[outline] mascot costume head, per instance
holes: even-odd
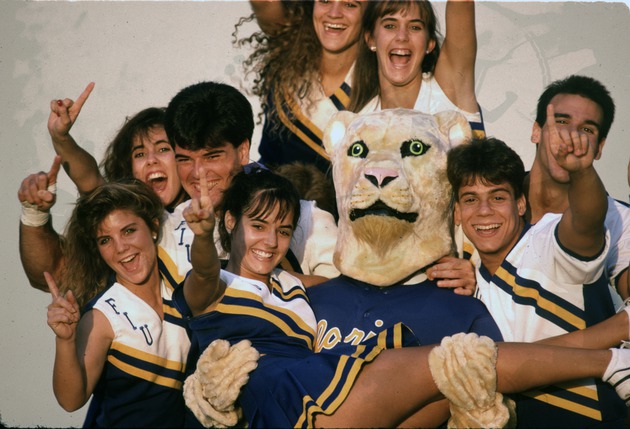
[[[446,155],[449,148],[471,138],[470,126],[463,116],[453,111],[444,112],[434,116],[403,109],[392,109],[360,116],[347,112],[338,113],[330,123],[324,135],[324,145],[332,161],[339,216],[339,232],[334,261],[340,272],[347,276],[379,286],[386,286],[399,283],[418,271],[453,251],[451,235],[451,190],[446,177]]]
[[[453,254],[451,189],[446,176],[447,151],[452,147],[466,142],[472,135],[470,126],[462,114],[452,111],[431,115],[404,109],[395,109],[361,115],[341,111],[333,117],[324,133],[323,143],[332,163],[339,221],[334,261],[342,276],[307,290],[318,321],[318,349],[358,344],[392,322],[401,322],[412,329],[421,342],[432,344],[442,341],[431,353],[429,362],[435,382],[450,402],[450,427],[502,427],[508,422],[512,410],[504,405],[502,395],[496,392],[496,349],[492,340],[477,335],[471,327],[481,316],[491,318],[480,301],[439,288],[423,275],[425,269],[445,255]],[[190,376],[184,389],[187,403],[204,425],[233,425],[240,414],[233,404],[246,377],[232,364],[245,348],[230,358],[231,349],[243,346],[213,343],[199,361],[195,378]],[[417,333],[421,330],[431,332],[426,338]],[[378,317],[369,321],[369,316],[377,313]],[[226,368],[231,368],[230,376],[226,376]]]
[[[464,116],[454,110],[431,115],[405,109],[392,109],[363,115],[341,111],[331,120],[325,132],[323,142],[332,163],[339,218],[339,232],[333,261],[343,275],[368,284],[388,289],[406,282],[445,255],[454,253],[452,222],[452,191],[446,176],[447,150],[469,140],[472,135],[470,126]],[[435,382],[450,402],[449,427],[501,427],[515,424],[514,403],[496,392],[496,349],[491,339],[472,333],[459,333],[444,338],[430,355],[430,366]],[[390,310],[404,320],[408,311],[394,304]],[[365,285],[356,288],[358,297],[365,295]],[[388,306],[388,296],[383,294],[383,300],[380,306]],[[366,314],[375,310],[375,306],[365,309]],[[327,293],[335,295],[332,287]],[[318,334],[324,331],[319,325]],[[423,285],[412,286],[421,289]]]

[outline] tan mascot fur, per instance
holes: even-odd
[[[415,322],[436,336],[428,340],[418,337],[420,341],[429,344],[442,343],[431,352],[429,362],[434,379],[439,389],[450,401],[449,427],[503,427],[514,423],[513,404],[496,391],[496,348],[492,339],[472,333],[464,320],[447,327],[453,308],[461,308],[473,314],[482,313],[491,319],[480,302],[431,285],[424,274],[424,269],[445,255],[453,254],[451,215],[451,190],[446,177],[446,154],[452,146],[463,143],[472,136],[466,119],[456,111],[430,115],[404,109],[395,109],[363,115],[343,111],[333,117],[324,134],[324,145],[332,161],[339,219],[339,235],[333,261],[343,276],[309,289],[309,296],[318,320],[325,325],[330,313],[337,314],[353,323],[365,323],[361,319],[372,311],[384,311],[391,320],[377,322],[387,327],[392,320],[412,325],[421,304],[436,308],[441,319]],[[247,382],[247,373],[255,367],[256,355],[248,344],[212,344],[200,359],[196,371],[183,386],[186,403],[205,426],[233,426],[240,415],[234,404],[241,386]],[[318,348],[343,347],[343,341],[328,341],[332,338],[357,341],[375,334],[372,326],[348,327],[359,336],[345,336],[339,326],[318,326]],[[356,317],[347,304],[359,302],[359,290],[376,289],[376,302],[367,309],[358,308]],[[410,296],[405,307],[393,300],[398,291]],[[235,369],[234,361],[240,361],[245,369]],[[322,308],[328,311],[325,319],[320,317]]]
[[[324,144],[331,159],[339,212],[339,235],[333,261],[342,274],[380,286],[389,286],[406,278],[453,250],[450,228],[451,192],[446,180],[446,155],[449,148],[470,138],[470,128],[464,117],[454,112],[444,112],[435,116],[404,109],[393,109],[361,116],[348,112],[341,112],[334,117],[324,135]],[[402,257],[401,252],[414,252],[413,256]],[[391,215],[379,215],[379,212],[391,212]],[[445,186],[434,186],[442,182]]]

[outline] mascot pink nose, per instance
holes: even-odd
[[[371,168],[366,168],[364,172],[364,177],[376,186],[380,188],[385,186],[393,180],[399,176],[397,170],[385,168],[373,167]]]

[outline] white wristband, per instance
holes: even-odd
[[[21,204],[22,204],[21,223],[27,226],[38,227],[45,225],[48,221],[50,217],[50,213],[47,211],[42,211],[38,209],[37,205],[30,203],[26,201],[22,201]],[[51,184],[53,185],[48,186],[47,191],[53,193],[51,194],[56,194],[56,184]]]

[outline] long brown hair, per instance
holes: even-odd
[[[430,53],[426,54],[421,65],[421,72],[433,73],[436,65],[440,50],[439,38],[441,38],[438,27],[438,22],[432,4],[427,0],[384,0],[382,1],[369,1],[363,16],[363,25],[364,35],[373,35],[377,21],[384,16],[396,13],[400,11],[407,12],[415,5],[418,9],[422,18],[426,23],[429,39],[436,41],[435,47]],[[359,47],[354,73],[354,77],[349,107],[349,111],[359,112],[371,99],[380,94],[380,89],[377,57],[375,53],[370,50],[366,43],[361,43]]]
[[[137,180],[122,182],[109,182],[98,187],[90,193],[79,198],[66,227],[65,236],[62,245],[63,252],[66,259],[66,266],[61,286],[62,292],[71,288],[81,308],[106,287],[109,277],[113,274],[113,270],[107,265],[101,256],[97,244],[96,235],[99,226],[108,214],[115,210],[129,210],[144,220],[150,229],[157,234],[160,230],[164,213],[164,206],[159,198],[152,189],[145,184]]]
[[[270,34],[259,31],[244,39],[237,39],[237,34],[240,26],[255,19],[254,15],[239,20],[233,33],[235,46],[250,46],[254,50],[243,64],[247,74],[254,74],[252,93],[259,97],[263,111],[270,117],[278,116],[282,117],[287,115],[280,106],[295,98],[308,100],[312,88],[312,84],[319,76],[322,48],[312,24],[313,0],[301,1],[282,0],[287,22],[279,28],[277,32]]]

